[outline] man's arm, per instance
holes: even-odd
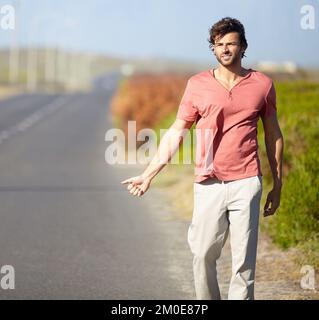
[[[190,129],[193,123],[193,122],[177,119],[176,120],[162,138],[158,149],[156,154],[151,161],[145,170],[140,176],[132,177],[121,182],[123,184],[128,184],[128,189],[131,194],[135,196],[140,196],[144,194],[148,189],[152,180],[165,166],[174,155],[178,149],[188,129]]]
[[[274,115],[266,117],[262,117],[263,124],[265,136],[265,142],[267,155],[273,178],[273,188],[268,195],[266,203],[264,207],[265,212],[264,213],[265,216],[274,214],[280,204],[280,196],[282,185],[282,161],[284,144],[283,137],[278,121],[276,113]],[[271,208],[269,207],[271,202]]]

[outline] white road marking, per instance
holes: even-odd
[[[46,116],[56,111],[60,108],[66,104],[66,103],[70,98],[71,97],[67,97],[63,96],[65,97],[59,97],[47,105],[36,111],[27,117],[17,124],[6,130],[1,131],[0,134],[0,144],[5,140],[18,133],[22,132],[31,127]]]

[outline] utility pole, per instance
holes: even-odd
[[[29,91],[33,91],[36,89],[37,85],[37,50],[36,48],[32,48],[32,43],[31,45],[28,49],[27,58],[27,88]]]
[[[50,83],[53,82],[55,78],[55,57],[56,53],[55,48],[48,46],[45,51],[45,71],[44,69],[45,74],[44,74],[46,83]]]
[[[11,38],[10,50],[9,55],[9,84],[13,84],[17,83],[19,72],[19,58],[18,37],[18,19],[17,19],[19,7],[19,1],[13,1],[13,5],[15,13],[14,18],[15,19],[14,23],[14,27],[13,34]]]

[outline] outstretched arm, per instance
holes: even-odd
[[[127,188],[132,195],[136,196],[140,196],[144,194],[148,189],[153,178],[161,171],[174,155],[178,149],[188,129],[192,126],[193,122],[182,120],[177,118],[172,125],[162,138],[158,149],[156,154],[151,161],[145,170],[141,175],[127,179],[121,182],[123,184],[128,184]]]

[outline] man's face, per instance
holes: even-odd
[[[229,66],[237,64],[241,59],[242,58],[242,54],[244,51],[240,44],[239,34],[236,32],[231,32],[220,38],[215,38],[214,52],[219,63],[224,66]]]

